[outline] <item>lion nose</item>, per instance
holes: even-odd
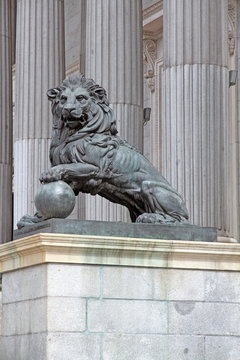
[[[69,112],[70,114],[71,112],[71,111],[75,110],[75,107],[68,107],[64,109]]]

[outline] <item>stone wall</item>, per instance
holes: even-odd
[[[3,274],[3,347],[0,352],[0,360],[42,360],[46,359],[57,360],[136,360],[238,360],[240,351],[240,277],[238,272],[134,267],[67,264],[43,264]]]

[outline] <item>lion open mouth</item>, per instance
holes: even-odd
[[[62,119],[66,126],[70,128],[70,129],[83,128],[86,124],[88,120],[88,116],[87,114],[83,114],[79,117],[74,117],[68,116],[70,117],[64,117],[62,114]]]

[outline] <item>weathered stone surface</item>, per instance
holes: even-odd
[[[15,335],[21,335],[31,333],[37,333],[47,331],[68,331],[70,332],[77,331],[81,332],[86,330],[86,303],[85,299],[65,297],[47,297],[39,299],[19,302],[3,305],[3,324],[2,331],[4,336]]]
[[[204,337],[198,336],[183,336],[151,335],[138,335],[106,334],[103,338],[103,356],[104,360],[136,360],[189,360],[205,360],[204,355]]]
[[[169,303],[169,334],[180,334],[223,335],[240,335],[240,304],[194,302],[195,301],[177,302]]]
[[[3,283],[4,291],[2,300],[4,304],[25,300],[29,300],[46,296],[51,296],[88,297],[100,297],[100,270],[98,266],[90,266],[84,265],[80,266],[67,264],[63,266],[59,264],[44,264],[26,268],[21,271],[15,271],[4,274],[3,279]],[[64,283],[64,287],[60,285]]]
[[[18,301],[35,299],[46,295],[47,285],[47,265],[41,265],[37,266],[31,267],[26,268],[21,271],[15,271],[4,274],[3,279],[3,285],[4,291],[2,300],[4,304],[9,303],[17,302]]]
[[[217,337],[213,336],[209,337],[207,336],[205,339],[205,347],[206,355],[205,360],[237,360],[239,359],[240,349],[240,337],[230,336],[226,337],[226,336]]]
[[[193,336],[195,335],[187,336],[182,336],[178,335],[176,336],[168,336],[166,344],[167,350],[167,355],[166,359],[169,360],[205,360],[204,336]]]
[[[166,342],[163,336],[143,335],[125,335],[119,334],[117,335],[104,335],[103,346],[103,356],[104,360],[110,360],[114,359],[119,360],[131,360],[135,359],[140,360],[166,360],[167,351]]]
[[[68,333],[65,332],[61,333],[52,333],[50,332],[47,337],[48,345],[48,360],[79,360],[77,359],[86,360],[101,360],[100,351],[100,335],[95,335]]]
[[[44,332],[43,334],[32,334],[13,336],[2,337],[2,348],[0,354],[0,360],[48,360],[47,353],[47,336]]]
[[[2,336],[17,335],[21,335],[33,333],[37,333],[47,331],[47,302],[45,298],[33,300],[24,301],[8,304],[3,305],[2,330]]]
[[[97,300],[91,300],[88,304],[88,328],[90,332],[102,332],[125,333],[146,333],[150,334],[159,333],[167,333],[167,304],[163,302],[126,300],[105,300],[101,301]]]
[[[205,281],[205,301],[232,302],[236,302],[240,303],[240,277],[239,272],[235,273],[233,272],[209,272],[204,273]]]
[[[135,267],[88,265],[74,265],[62,263],[36,266],[3,274],[3,295],[4,299],[2,325],[3,335],[0,339],[0,360],[78,360],[79,356],[85,360],[136,360],[238,360],[240,333],[240,308],[238,290],[234,291],[233,285],[238,286],[238,274],[227,271],[214,271],[175,269],[162,269]],[[21,284],[24,289],[17,291],[13,282]],[[230,292],[221,302],[222,291]]]
[[[167,299],[172,300],[188,300],[203,301],[205,297],[204,277],[204,273],[202,271],[192,270],[183,270],[177,271],[173,269],[157,269],[153,271],[153,283],[154,293],[153,298],[163,300]]]
[[[47,268],[48,279],[47,292],[49,296],[88,297],[100,297],[100,266],[94,266],[82,265],[82,266],[66,264],[64,266],[61,264],[49,264]],[[64,284],[64,286],[60,285]]]
[[[108,298],[114,298],[137,299],[153,299],[153,285],[152,272],[150,269],[142,268],[118,267],[104,267],[103,272],[103,297]]]
[[[167,225],[149,224],[133,223],[111,222],[89,221],[84,221],[61,219],[51,219],[34,225],[25,227],[22,229],[14,231],[14,239],[18,239],[27,236],[40,232],[45,233],[55,233],[72,234],[113,236],[117,236],[142,238],[174,240],[210,241],[216,241],[217,235],[215,228],[204,228],[193,225]]]
[[[81,332],[86,330],[86,300],[77,298],[63,297],[48,297],[47,304],[47,327],[48,331],[64,332]]]

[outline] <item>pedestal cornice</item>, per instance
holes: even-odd
[[[40,233],[7,243],[0,246],[0,269],[1,273],[39,264],[52,263],[89,264],[127,266],[188,269],[223,270],[240,271],[240,244],[229,244],[205,242],[197,242],[172,240],[130,238],[102,236],[72,235],[64,234]]]

